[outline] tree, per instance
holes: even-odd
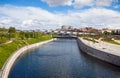
[[[25,32],[21,31],[19,34],[19,36],[23,41],[25,38]]]
[[[15,27],[10,27],[8,31],[8,33],[16,33],[16,31]]]
[[[110,35],[110,32],[105,31],[102,33],[106,36]]]
[[[111,33],[111,35],[114,35],[115,33],[114,29]]]
[[[8,29],[7,29],[3,27],[4,28],[0,28],[0,32],[7,32]]]
[[[13,37],[14,38],[16,34],[15,35],[16,31],[15,27],[10,27],[8,30],[9,35],[9,39],[11,39]]]

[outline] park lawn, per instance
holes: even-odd
[[[113,40],[103,40],[106,42],[113,44],[120,45],[120,43],[116,42]]]
[[[43,41],[51,39],[51,36],[45,36],[35,39],[29,39],[28,38],[27,43],[31,44],[41,41]]]
[[[17,50],[24,46],[29,44],[33,44],[38,42],[48,40],[52,38],[49,36],[43,36],[45,37],[35,38],[37,39],[33,38],[35,39],[21,40],[15,40],[11,43],[7,44],[4,44],[0,45],[0,70],[6,61],[11,55],[12,54]]]
[[[94,43],[98,43],[95,39],[91,39],[86,37],[82,38],[89,41],[92,41]]]

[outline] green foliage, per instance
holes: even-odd
[[[25,37],[25,32],[21,31],[19,34],[19,38],[21,38],[23,40]]]
[[[31,44],[41,41],[48,40],[52,38],[49,36],[44,36],[42,37],[33,39],[29,39],[26,41],[30,44]]]
[[[54,33],[52,35],[53,37],[60,36],[58,34]],[[50,33],[50,35],[51,35],[51,34]]]
[[[8,33],[15,33],[16,31],[15,27],[11,27],[8,29]]]
[[[113,31],[112,29],[111,35],[114,35],[115,33],[114,29]]]
[[[24,31],[17,31],[14,27],[10,27],[9,29],[4,28],[0,28],[0,67],[1,69],[3,65],[8,58],[13,52],[22,47],[26,45],[33,44],[33,43],[37,43],[37,42],[46,40],[51,39],[51,36],[46,35],[39,32],[33,31],[26,31],[28,32]],[[14,41],[11,43],[4,44],[8,41],[9,41],[10,40]]]
[[[9,40],[5,37],[2,37],[0,40],[0,44],[7,42]]]
[[[120,43],[116,42],[110,38],[105,38],[101,40],[103,41],[114,44],[120,45]]]
[[[91,39],[86,37],[82,38],[89,41],[92,41],[94,43],[98,43],[95,39]]]
[[[106,36],[112,34],[110,32],[104,31],[103,34],[104,35]]]
[[[7,29],[3,27],[4,28],[0,28],[0,32],[7,32],[9,30]]]
[[[4,44],[0,46],[0,68],[1,68],[7,59],[13,52],[19,48],[21,47],[18,45],[23,45],[21,46],[26,45],[22,42],[24,41],[13,41],[12,43],[8,44]]]
[[[8,58],[9,56],[10,58],[10,55],[20,48],[26,45],[36,43],[42,41],[48,40],[52,38],[50,36],[46,36],[45,34],[45,36],[38,38],[33,38],[26,40],[15,40],[11,43],[7,44],[4,44],[0,45],[0,69],[1,69],[3,65]]]
[[[3,43],[5,43],[10,40],[21,39],[23,40],[31,38],[39,38],[44,35],[46,35],[40,32],[32,31],[20,31],[19,29],[19,31],[14,28],[16,27],[11,27],[8,29],[4,28],[0,28],[0,44]]]

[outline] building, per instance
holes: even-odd
[[[111,29],[105,28],[100,31],[103,33],[106,31],[110,33],[112,33],[113,30]]]
[[[120,29],[115,29],[114,32],[116,35],[120,35]]]
[[[74,28],[71,26],[67,26],[63,25],[61,28],[61,30],[72,30]]]

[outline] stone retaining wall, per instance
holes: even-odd
[[[28,50],[32,48],[37,47],[46,43],[53,41],[54,40],[48,40],[46,41],[45,41],[37,43],[30,45],[24,47],[18,50],[11,55],[11,56],[6,62],[3,67],[1,71],[1,78],[8,78],[9,73],[14,63],[21,54],[23,54]]]
[[[105,52],[94,48],[90,46],[85,44],[79,37],[77,41],[78,43],[78,45],[81,51],[86,53],[87,54],[99,59],[112,64],[118,66],[120,66],[120,56],[119,56],[112,54],[108,53],[110,52]]]

